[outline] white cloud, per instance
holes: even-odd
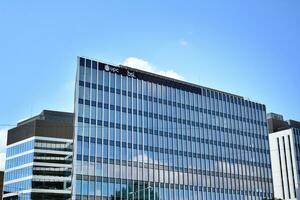
[[[6,150],[6,146],[7,130],[9,129],[4,128],[2,129],[0,129],[0,169],[1,171],[4,170],[5,164]]]
[[[188,42],[185,40],[183,39],[179,41],[180,46],[184,47],[188,46]]]
[[[6,146],[7,132],[8,129],[4,128],[2,129],[0,129],[0,153],[5,152]]]
[[[166,70],[168,71],[160,71],[159,74],[165,76],[180,80],[184,80],[184,78],[180,75],[175,72],[176,71],[170,70]]]
[[[130,57],[126,59],[125,60],[122,64],[126,66],[132,67],[138,69],[150,72],[153,72],[154,70],[154,69],[147,61],[134,57]]]
[[[28,118],[23,118],[17,121],[17,124],[30,118],[31,117],[26,117]]]
[[[184,80],[183,76],[180,75],[173,70],[161,71],[163,70],[156,70],[156,68],[148,62],[142,59],[134,57],[129,57],[123,61],[122,65],[123,65],[134,68],[146,71],[153,73],[159,74],[160,75],[165,76],[176,79],[180,80]]]
[[[5,163],[6,153],[0,153],[0,171],[4,171],[5,167]]]

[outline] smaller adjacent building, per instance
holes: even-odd
[[[40,114],[36,116],[18,123],[16,127],[8,131],[6,160],[4,180],[4,186],[3,199],[67,199],[71,197],[71,185],[73,149],[73,114],[71,113],[44,110]]]
[[[270,149],[272,168],[274,195],[277,198],[293,200],[300,199],[300,191],[299,187],[300,175],[300,122],[292,120],[285,121],[282,115],[272,113],[267,114],[268,121]]]
[[[2,171],[0,171],[0,200],[2,199],[3,188],[3,184],[4,172]]]

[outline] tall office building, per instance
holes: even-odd
[[[73,126],[74,115],[71,113],[60,112],[44,110],[42,113],[34,117],[18,123],[16,127],[8,131],[7,142],[6,164],[5,168],[4,185],[3,199],[18,199],[27,200],[31,199],[35,200],[48,199],[67,199],[71,197],[71,188],[73,145]]]
[[[259,200],[273,195],[272,185],[270,156],[265,106],[245,99],[243,97],[212,89],[123,66],[117,66],[80,57],[78,63],[75,98],[75,119],[73,195],[73,199],[161,199],[166,200],[223,199],[255,199]]]
[[[295,121],[293,120],[285,121],[281,115],[270,113],[268,116],[269,132],[270,132],[269,136],[272,168],[274,187],[274,196],[277,198],[293,200],[300,199],[299,179],[300,175],[300,122]]]

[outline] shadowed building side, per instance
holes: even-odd
[[[2,171],[0,171],[0,200],[2,199],[3,187],[3,186],[4,172]]]

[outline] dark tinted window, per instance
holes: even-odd
[[[84,58],[80,58],[80,66],[84,66],[84,63],[85,59]]]
[[[91,60],[88,60],[87,58],[86,63],[86,67],[91,67]]]

